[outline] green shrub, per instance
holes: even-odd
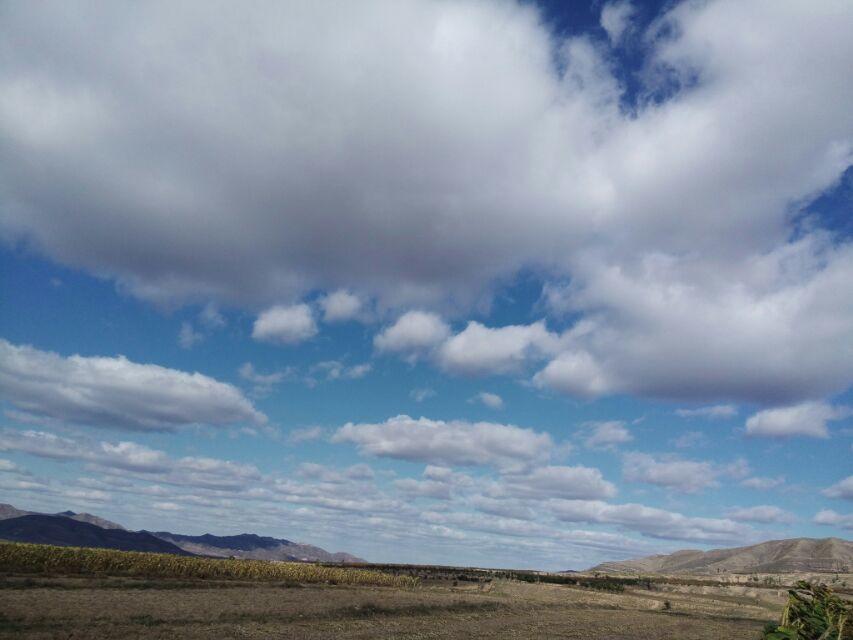
[[[824,585],[814,585],[801,580],[789,592],[789,598],[782,615],[780,625],[766,628],[763,636],[764,640],[853,640],[853,607],[833,594],[831,590]]]

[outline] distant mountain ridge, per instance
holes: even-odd
[[[348,553],[332,553],[315,546],[296,543],[289,540],[258,536],[254,534],[243,534],[232,536],[215,536],[211,534],[205,534],[201,536],[192,536],[162,532],[153,532],[152,534],[194,554],[222,557],[231,557],[272,560],[313,561],[343,563],[361,563],[365,561]]]
[[[47,515],[64,517],[83,522],[87,522],[105,529],[126,529],[121,525],[88,513],[76,513],[72,511],[66,511],[54,514],[20,510],[10,504],[0,503],[0,521],[12,518],[20,517],[26,515]]]
[[[235,557],[253,559],[343,563],[363,563],[362,559],[344,552],[331,553],[319,547],[276,538],[247,533],[229,536],[216,536],[208,533],[198,537],[168,532],[128,531],[121,525],[88,513],[62,512],[53,515],[21,510],[9,504],[0,504],[0,539],[65,546],[87,546],[142,551],[154,551],[184,555],[200,555],[216,557]],[[77,523],[88,526],[79,527],[72,523]]]
[[[706,551],[684,550],[666,555],[656,555],[631,560],[607,562],[595,566],[591,570],[605,573],[638,574],[658,573],[665,574],[689,574],[706,575],[718,573],[787,573],[805,572],[812,573],[853,571],[853,542],[837,538],[815,539],[809,537],[770,541],[750,546]]]
[[[12,541],[67,546],[104,548],[131,551],[142,551],[174,554],[179,555],[193,555],[173,544],[145,532],[134,532],[123,529],[103,528],[94,524],[73,519],[63,515],[46,515],[34,514],[0,520],[0,539]]]

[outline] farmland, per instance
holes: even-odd
[[[654,578],[615,579],[608,577],[397,565],[382,565],[368,569],[270,562],[177,558],[146,554],[0,544],[0,637],[31,638],[333,638],[404,637],[411,638],[598,638],[617,639],[712,638],[756,640],[767,621],[778,620],[787,598],[787,590],[776,586]]]

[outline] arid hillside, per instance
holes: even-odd
[[[599,572],[637,574],[659,573],[666,574],[695,574],[704,575],[720,573],[784,573],[807,572],[813,573],[850,572],[853,567],[853,542],[837,538],[816,539],[806,538],[770,541],[751,546],[707,551],[689,550],[680,551],[667,555],[657,555],[624,561],[602,563],[590,570]]]

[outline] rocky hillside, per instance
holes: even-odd
[[[231,557],[274,560],[286,560],[346,563],[362,563],[362,559],[347,553],[332,553],[315,546],[296,543],[289,540],[258,536],[254,534],[243,534],[232,536],[216,536],[209,534],[193,536],[154,531],[154,535],[194,554],[223,557]]]
[[[751,546],[707,551],[689,550],[680,551],[667,555],[658,555],[623,561],[606,562],[592,568],[591,571],[626,574],[647,574],[651,573],[674,574],[757,573],[830,572],[853,572],[853,542],[837,538],[816,539],[808,538],[770,541]]]

